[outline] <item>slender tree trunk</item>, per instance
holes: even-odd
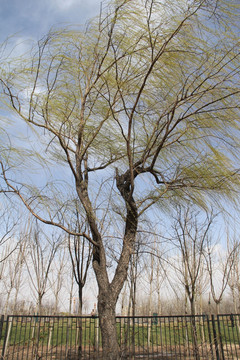
[[[72,307],[73,295],[74,279],[73,270],[71,273],[71,281],[69,295],[69,315],[73,314],[72,313]]]
[[[216,304],[216,314],[219,315],[220,311],[220,301],[217,301]]]
[[[38,315],[41,316],[42,314],[42,299],[43,295],[42,294],[38,294],[38,305],[37,303]]]
[[[152,305],[153,289],[153,276],[154,268],[153,270],[154,264],[154,259],[152,253],[151,255],[151,264],[150,277],[149,282],[150,286],[149,299],[149,304],[148,315],[151,316],[152,314]]]
[[[79,358],[82,354],[82,320],[81,315],[82,317],[82,313],[83,299],[82,301],[83,295],[83,288],[81,284],[78,284],[78,302],[79,300],[78,309],[78,317],[79,315],[78,323],[79,333],[78,342],[79,340],[78,352]]]
[[[192,297],[190,300],[191,315],[194,316],[196,315],[195,299],[195,298],[196,297]]]
[[[78,286],[78,302],[79,300],[78,309],[78,315],[81,316],[82,316],[83,300],[83,287],[80,283]]]
[[[11,295],[12,288],[7,292],[7,296],[6,301],[4,307],[4,315],[7,315],[9,302],[10,298],[10,293]]]

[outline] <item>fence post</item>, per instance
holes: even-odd
[[[0,326],[0,341],[2,338],[2,333],[4,321],[4,315],[1,315]]]

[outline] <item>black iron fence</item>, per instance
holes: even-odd
[[[122,359],[197,359],[210,359],[215,360],[240,359],[240,315],[231,315],[206,316],[160,316],[144,317],[140,316],[134,317],[116,317],[117,329]],[[98,317],[85,316],[81,317],[69,316],[8,316],[5,320],[2,315],[0,323],[0,349],[1,359],[8,360],[32,360],[47,359],[66,360],[89,359],[103,359],[101,336]]]

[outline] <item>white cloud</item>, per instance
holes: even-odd
[[[73,6],[80,1],[76,0],[52,0],[52,4],[53,6],[58,8],[61,11],[67,10]]]

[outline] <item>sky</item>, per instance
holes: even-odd
[[[45,35],[52,26],[65,26],[68,24],[85,24],[87,20],[97,15],[99,12],[101,0],[22,0],[0,0],[0,44],[8,37],[13,35],[23,39],[34,39],[39,40]]]

